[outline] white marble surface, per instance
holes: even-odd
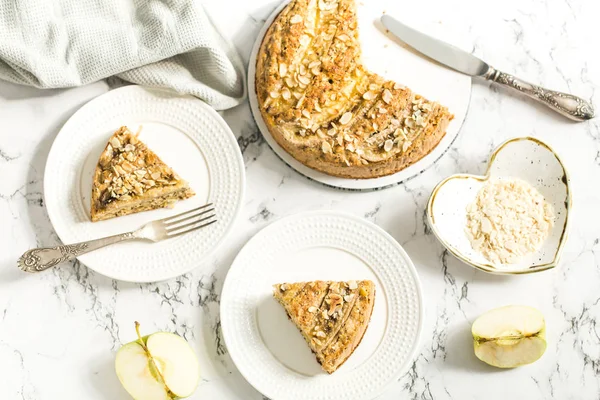
[[[241,378],[232,363],[220,335],[219,296],[225,274],[235,254],[252,235],[274,219],[303,210],[326,209],[345,210],[373,221],[388,231],[405,247],[417,266],[425,292],[426,318],[421,349],[411,368],[381,399],[596,399],[600,398],[600,279],[600,120],[574,125],[531,102],[481,82],[474,83],[470,111],[458,140],[436,166],[404,185],[373,193],[352,193],[333,190],[307,180],[283,165],[262,140],[251,118],[247,104],[223,113],[239,140],[247,168],[247,199],[236,229],[212,261],[181,277],[160,284],[132,284],[110,280],[75,262],[38,275],[27,275],[17,270],[15,261],[25,249],[58,243],[44,208],[42,175],[49,148],[61,125],[85,102],[111,89],[109,84],[102,82],[77,89],[42,91],[0,82],[0,386],[2,399],[127,399],[112,369],[115,350],[134,338],[133,321],[140,320],[144,331],[167,330],[181,334],[193,344],[201,358],[203,380],[193,399],[263,399]],[[423,208],[435,183],[454,172],[482,173],[490,150],[505,139],[520,135],[535,135],[555,147],[570,170],[574,198],[571,230],[560,268],[535,275],[508,277],[487,275],[460,263],[445,251],[424,225]],[[423,1],[408,6],[404,18],[416,18],[430,23],[438,22],[455,36],[471,42],[473,51],[499,68],[556,89],[573,92],[600,104],[600,55],[593,45],[600,35],[597,2],[590,0],[510,0],[485,7],[478,1],[447,2],[436,0],[427,3],[427,13],[423,12]],[[507,371],[491,369],[473,356],[469,330],[474,319],[487,309],[511,303],[539,307],[548,321],[548,348],[543,358],[533,365]],[[262,21],[278,2],[255,0],[209,2],[207,8],[246,59]]]

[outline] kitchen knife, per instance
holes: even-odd
[[[478,76],[516,90],[538,101],[561,114],[575,121],[585,121],[594,117],[594,110],[592,104],[579,97],[569,94],[546,89],[529,83],[509,74],[497,70],[475,56],[449,44],[426,35],[405,25],[389,15],[381,16],[381,21],[388,30],[401,40],[426,56],[459,72],[472,76]]]

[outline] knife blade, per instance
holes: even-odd
[[[387,29],[404,42],[423,54],[455,70],[471,76],[483,76],[489,69],[489,65],[480,59],[467,52],[452,45],[426,35],[402,23],[389,15],[383,15],[380,20]]]
[[[470,76],[478,76],[516,90],[561,114],[575,121],[585,121],[594,117],[594,109],[591,103],[574,95],[551,90],[529,83],[514,76],[497,70],[475,56],[454,46],[420,32],[402,23],[389,15],[382,15],[381,20],[382,24],[395,36],[416,50],[430,58],[450,68]]]

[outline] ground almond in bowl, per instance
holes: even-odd
[[[497,264],[510,264],[518,262],[523,256],[536,252],[540,248],[552,229],[554,221],[554,211],[552,205],[547,202],[542,194],[528,183],[522,180],[513,178],[503,178],[501,179],[491,179],[481,188],[473,202],[467,206],[466,223],[465,231],[474,250],[478,251],[488,260]]]

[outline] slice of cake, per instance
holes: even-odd
[[[346,361],[360,343],[369,323],[374,303],[375,289],[373,282],[365,280],[342,282],[320,281],[293,283],[286,283],[274,285],[274,297],[284,308],[288,316],[301,332],[311,349],[316,355],[318,361],[326,372],[333,373]]]
[[[138,138],[139,132],[134,134],[127,127],[123,126],[113,134],[100,157],[94,175],[92,185],[91,218],[93,222],[144,211],[173,206],[176,201],[189,198],[195,194],[186,181],[182,179]]]

